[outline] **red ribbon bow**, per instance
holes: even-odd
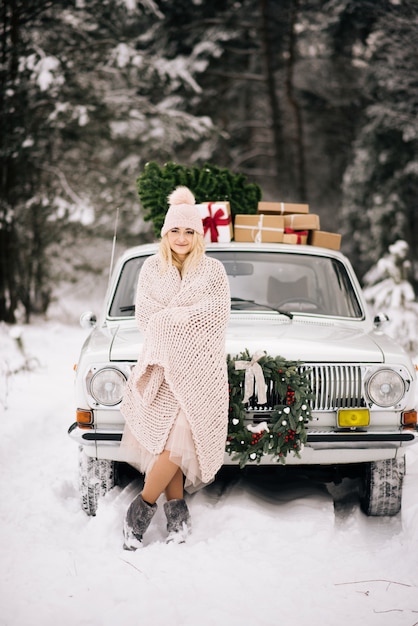
[[[204,235],[210,229],[210,242],[218,242],[218,226],[228,226],[231,222],[231,217],[229,216],[225,218],[223,216],[224,212],[222,208],[219,208],[212,216],[212,203],[208,203],[208,209],[209,215],[203,219]]]
[[[302,242],[302,236],[306,236],[308,235],[308,231],[306,230],[303,231],[299,230],[299,231],[289,228],[285,228],[284,232],[286,233],[284,234],[293,234],[297,235],[297,244],[301,244]]]

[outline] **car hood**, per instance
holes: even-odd
[[[272,356],[280,355],[289,360],[301,360],[305,362],[359,362],[380,363],[384,361],[383,354],[379,344],[385,343],[385,350],[391,347],[391,341],[380,333],[373,331],[367,332],[360,322],[358,327],[337,325],[322,321],[318,323],[312,320],[279,318],[267,316],[250,316],[237,318],[232,316],[227,330],[226,351],[233,357],[247,349],[252,354],[260,349]],[[135,361],[140,351],[142,340],[142,336],[134,325],[123,324],[114,330],[112,344],[110,350],[110,361]]]

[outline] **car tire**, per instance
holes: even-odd
[[[389,459],[368,463],[366,464],[365,469],[363,491],[360,498],[361,508],[368,516],[394,516],[400,511],[401,507],[403,479],[405,474],[405,456],[398,459]]]
[[[97,510],[99,499],[112,489],[117,483],[117,465],[115,461],[93,458],[88,456],[81,446],[79,449],[79,489],[81,508],[88,516],[95,516]]]

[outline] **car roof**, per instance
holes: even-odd
[[[243,251],[276,252],[303,255],[325,256],[335,258],[343,261],[347,261],[346,257],[339,251],[308,245],[299,245],[271,243],[238,242],[233,241],[225,243],[206,243],[206,252],[217,251]],[[154,254],[158,251],[159,241],[151,243],[145,244],[129,248],[125,251],[120,259],[122,262],[130,258],[137,256],[150,255]]]

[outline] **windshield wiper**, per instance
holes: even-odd
[[[265,309],[269,310],[274,311],[280,314],[288,317],[293,320],[293,315],[291,312],[279,309],[279,308],[264,304],[257,303],[253,300],[231,297],[231,303],[237,302],[235,303],[251,304],[261,309]]]
[[[282,310],[276,307],[271,307],[273,306],[258,303],[253,300],[244,299],[240,298],[231,298],[231,303],[238,302],[245,304],[251,304],[261,309],[265,309],[273,311],[286,316],[293,320],[293,315],[291,312]],[[125,306],[119,307],[120,312],[131,312],[135,311],[135,305],[129,305]]]

